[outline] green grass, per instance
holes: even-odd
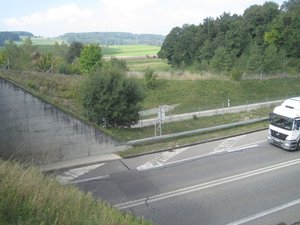
[[[125,59],[130,71],[144,72],[145,71],[148,66],[156,72],[162,72],[169,71],[171,70],[171,66],[164,60],[157,58],[141,58],[139,59]]]
[[[46,45],[52,48],[53,48],[56,43],[61,44],[63,42],[67,43],[66,42],[66,41],[62,39],[58,38],[42,37],[31,37],[32,44],[37,46],[41,45],[43,45],[41,46]],[[23,42],[23,40],[16,42],[16,44],[22,44]]]
[[[149,90],[147,92],[146,98],[143,103],[144,109],[157,107],[160,105],[164,105],[181,104],[171,113],[175,114],[217,108],[222,108],[223,106],[227,106],[227,101],[229,98],[232,106],[241,105],[249,103],[262,102],[268,100],[272,100],[285,98],[288,96],[300,96],[300,91],[299,87],[300,83],[300,78],[290,78],[282,79],[282,78],[263,80],[245,80],[238,82],[227,80],[157,80],[157,85],[155,89]]]
[[[121,212],[100,200],[96,200],[90,193],[83,193],[73,186],[64,186],[44,175],[38,169],[31,167],[25,168],[16,162],[0,161],[0,225],[20,224],[25,225],[80,225],[142,225],[150,224],[151,223],[137,218],[130,214]]]
[[[55,45],[55,43],[61,44],[62,42],[66,42],[65,40],[58,38],[48,38],[40,37],[36,37],[31,39],[32,40],[32,44],[35,45],[53,45],[51,46]]]
[[[104,57],[126,57],[124,56],[132,57],[136,57],[149,55],[150,56],[155,55],[159,52],[160,48],[159,46],[141,45],[121,45],[119,46],[108,46],[106,47],[102,46],[102,53]]]
[[[250,119],[266,117],[272,112],[273,108],[265,108],[263,109],[255,110],[247,112],[235,113],[236,114],[215,115],[213,116],[196,118],[191,120],[175,122],[173,123],[166,123],[162,125],[162,134],[168,134],[186,131],[204,128],[215,126],[223,124],[228,124],[236,122],[248,120]],[[112,133],[113,133],[117,136],[122,137],[122,139],[126,141],[145,138],[146,137],[150,137],[154,136],[154,126],[150,126],[148,127],[139,128],[123,129],[110,129]]]

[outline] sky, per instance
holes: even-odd
[[[244,10],[253,5],[262,5],[266,0],[207,0],[203,1],[199,0],[5,0],[1,2],[0,25],[0,31],[28,31],[32,33],[36,36],[55,37],[70,32],[129,32],[137,34],[159,34],[166,35],[170,32],[172,28],[186,24],[193,24],[197,25],[203,22],[205,18],[210,17],[217,18],[225,12],[231,14],[243,14]],[[281,6],[284,0],[272,0]]]

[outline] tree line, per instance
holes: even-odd
[[[168,63],[175,67],[184,68],[200,71],[211,71],[228,75],[232,75],[234,79],[240,79],[242,74],[253,74],[262,73],[266,74],[275,73],[296,73],[300,72],[300,0],[288,0],[280,6],[273,2],[266,2],[262,5],[253,5],[245,10],[242,15],[225,13],[217,18],[206,18],[200,25],[190,25],[186,24],[181,27],[174,27],[167,36],[158,54],[160,58],[167,59]]]
[[[86,32],[82,33],[67,33],[59,37],[61,38],[68,41],[69,43],[76,42],[80,42],[85,44],[92,43],[97,43],[103,45],[150,45],[161,46],[164,40],[164,36],[162,35],[148,34],[134,34],[126,32]]]
[[[34,35],[30,33],[25,31],[16,31],[12,32],[8,31],[3,31],[1,32],[0,33],[0,46],[2,46],[6,43],[4,42],[11,41],[19,41],[21,40],[21,36],[33,37],[32,36]]]

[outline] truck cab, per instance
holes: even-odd
[[[273,111],[270,115],[269,122],[270,120],[268,138],[269,143],[273,144],[282,148],[286,150],[294,151],[295,150],[300,150],[300,96],[295,98],[291,98],[286,100],[279,106],[275,107]]]

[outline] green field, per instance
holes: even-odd
[[[141,58],[139,59],[125,59],[125,60],[130,71],[144,72],[148,66],[149,67],[151,68],[156,72],[165,72],[170,70],[171,68],[171,66],[164,60],[157,58]]]
[[[36,37],[31,39],[33,45],[55,45],[55,43],[61,44],[62,42],[66,42],[65,40],[58,38],[46,38],[40,37]]]
[[[104,57],[139,57],[151,56],[155,55],[159,52],[160,48],[159,46],[139,45],[121,45],[117,46],[106,46],[108,47],[102,46],[102,52]]]
[[[43,45],[47,45],[51,47],[51,46],[53,47],[56,43],[61,44],[64,42],[67,43],[65,40],[58,38],[54,38],[38,37],[33,37],[29,39],[31,40],[33,45],[38,45],[36,46]],[[18,45],[23,43],[23,40],[15,43],[18,44]]]
[[[170,65],[164,60],[158,59],[156,56],[160,49],[160,46],[140,45],[119,45],[117,46],[101,46],[102,53],[104,58],[118,57],[126,60],[128,66],[131,72],[132,71],[144,72],[147,67],[150,67],[157,72],[162,72],[170,70]],[[31,40],[33,45],[37,46],[38,51],[44,54],[48,52],[55,53],[56,49],[55,50],[55,45],[59,43],[60,47],[63,42],[67,43],[64,39],[57,38],[32,37]],[[22,44],[21,40],[20,42],[17,42],[18,45]],[[63,48],[67,48],[66,44]],[[1,46],[0,50],[4,48]]]

